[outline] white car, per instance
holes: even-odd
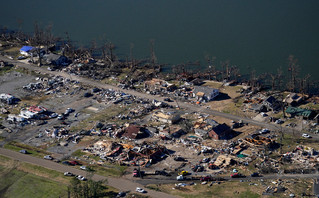
[[[64,176],[73,176],[74,174],[70,172],[66,172],[65,171]]]
[[[260,131],[259,132],[260,134],[264,134],[270,132],[270,130],[266,128],[265,128]]]
[[[143,189],[138,187],[136,188],[136,192],[145,193],[147,192]]]
[[[81,166],[80,169],[85,170],[86,170],[86,166]]]
[[[43,159],[52,160],[53,160],[53,157],[49,155],[47,155],[43,157],[45,158]]]
[[[86,181],[87,179],[83,176],[79,175],[77,176],[76,177],[76,178],[82,181]]]
[[[307,138],[311,138],[311,136],[305,133],[301,135],[303,136],[301,137]]]

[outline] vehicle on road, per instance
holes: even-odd
[[[189,172],[187,171],[182,171],[178,174],[184,176],[185,176],[189,174]]]
[[[45,158],[43,159],[52,160],[53,160],[53,157],[49,155],[47,155],[43,157]]]
[[[304,133],[303,132],[302,137],[306,138],[310,138],[312,137],[308,134]]]
[[[74,174],[70,172],[66,172],[65,171],[64,176],[74,176]]]
[[[87,170],[86,166],[81,166],[80,169],[85,170]]]
[[[203,181],[201,182],[206,181],[213,181],[213,177],[209,175],[208,176],[202,177],[201,176],[200,181]]]
[[[138,187],[136,188],[136,192],[145,193],[147,192],[142,188]]]
[[[245,177],[245,176],[237,172],[232,174],[231,173],[231,178],[240,178]]]
[[[255,172],[251,174],[251,177],[261,177],[261,175],[259,173]]]

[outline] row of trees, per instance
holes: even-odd
[[[106,181],[94,181],[90,179],[89,180],[85,182],[81,182],[77,179],[76,178],[72,178],[70,185],[68,187],[68,198],[92,198],[107,197],[111,197],[117,194],[113,192],[105,192],[106,186],[102,184],[106,183]]]
[[[298,64],[298,60],[292,55],[290,55],[287,60],[287,73],[281,68],[279,68],[274,72],[260,74],[259,75],[253,67],[248,68],[249,74],[242,75],[239,68],[235,65],[231,65],[229,61],[223,61],[216,65],[216,57],[206,56],[207,66],[205,70],[199,70],[200,62],[189,62],[171,66],[171,71],[170,75],[174,78],[185,74],[198,77],[220,81],[228,80],[229,81],[246,82],[254,88],[258,89],[266,87],[275,90],[286,90],[294,92],[299,92],[307,94],[319,92],[318,82],[314,81],[309,74],[300,77],[300,67]],[[21,28],[17,31],[9,31],[4,27],[0,28],[1,39],[5,40],[16,39],[22,41],[29,41],[31,45],[38,47],[38,54],[41,54],[40,50],[40,46],[44,46],[46,52],[49,48],[58,42],[62,45],[62,53],[71,59],[92,58],[99,58],[106,63],[105,65],[105,69],[112,70],[125,67],[129,68],[132,74],[140,66],[145,67],[156,68],[158,72],[162,66],[157,63],[157,59],[154,48],[155,43],[154,40],[150,40],[150,58],[142,60],[134,59],[133,54],[134,45],[130,44],[130,54],[127,56],[125,61],[119,60],[115,53],[116,47],[113,43],[103,39],[102,44],[99,46],[96,41],[92,41],[88,47],[77,47],[71,39],[69,34],[65,32],[65,39],[55,37],[52,33],[52,25],[50,25],[45,28],[41,28],[37,22],[34,26],[34,33],[30,36],[22,33]],[[41,56],[39,56],[39,65],[42,65]],[[197,68],[197,70],[189,69],[190,68]]]

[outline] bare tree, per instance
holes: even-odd
[[[153,67],[154,67],[157,62],[157,58],[155,54],[154,47],[154,43],[155,43],[154,39],[151,39],[150,42],[150,61]]]
[[[297,77],[299,73],[299,65],[297,63],[298,61],[299,60],[293,57],[295,56],[291,55],[288,58],[288,70],[290,73],[290,77],[289,81],[287,85],[288,90],[295,92],[297,87]]]

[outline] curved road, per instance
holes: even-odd
[[[0,149],[0,155],[2,155],[21,161],[33,164],[57,171],[63,173],[68,171],[73,173],[77,175],[81,175],[85,176],[87,174],[86,171],[81,170],[68,166],[63,165],[49,160],[46,160],[34,157],[29,155],[23,154],[9,150],[1,148]],[[107,179],[107,185],[114,187],[120,190],[121,191],[128,191],[135,192],[136,187],[142,187],[142,185],[125,179],[108,177],[103,176],[94,174],[96,175],[93,175],[92,180],[97,181],[99,181]],[[173,198],[176,197],[162,192],[155,191],[148,189],[147,188],[147,192],[148,193],[144,194],[155,198]]]

